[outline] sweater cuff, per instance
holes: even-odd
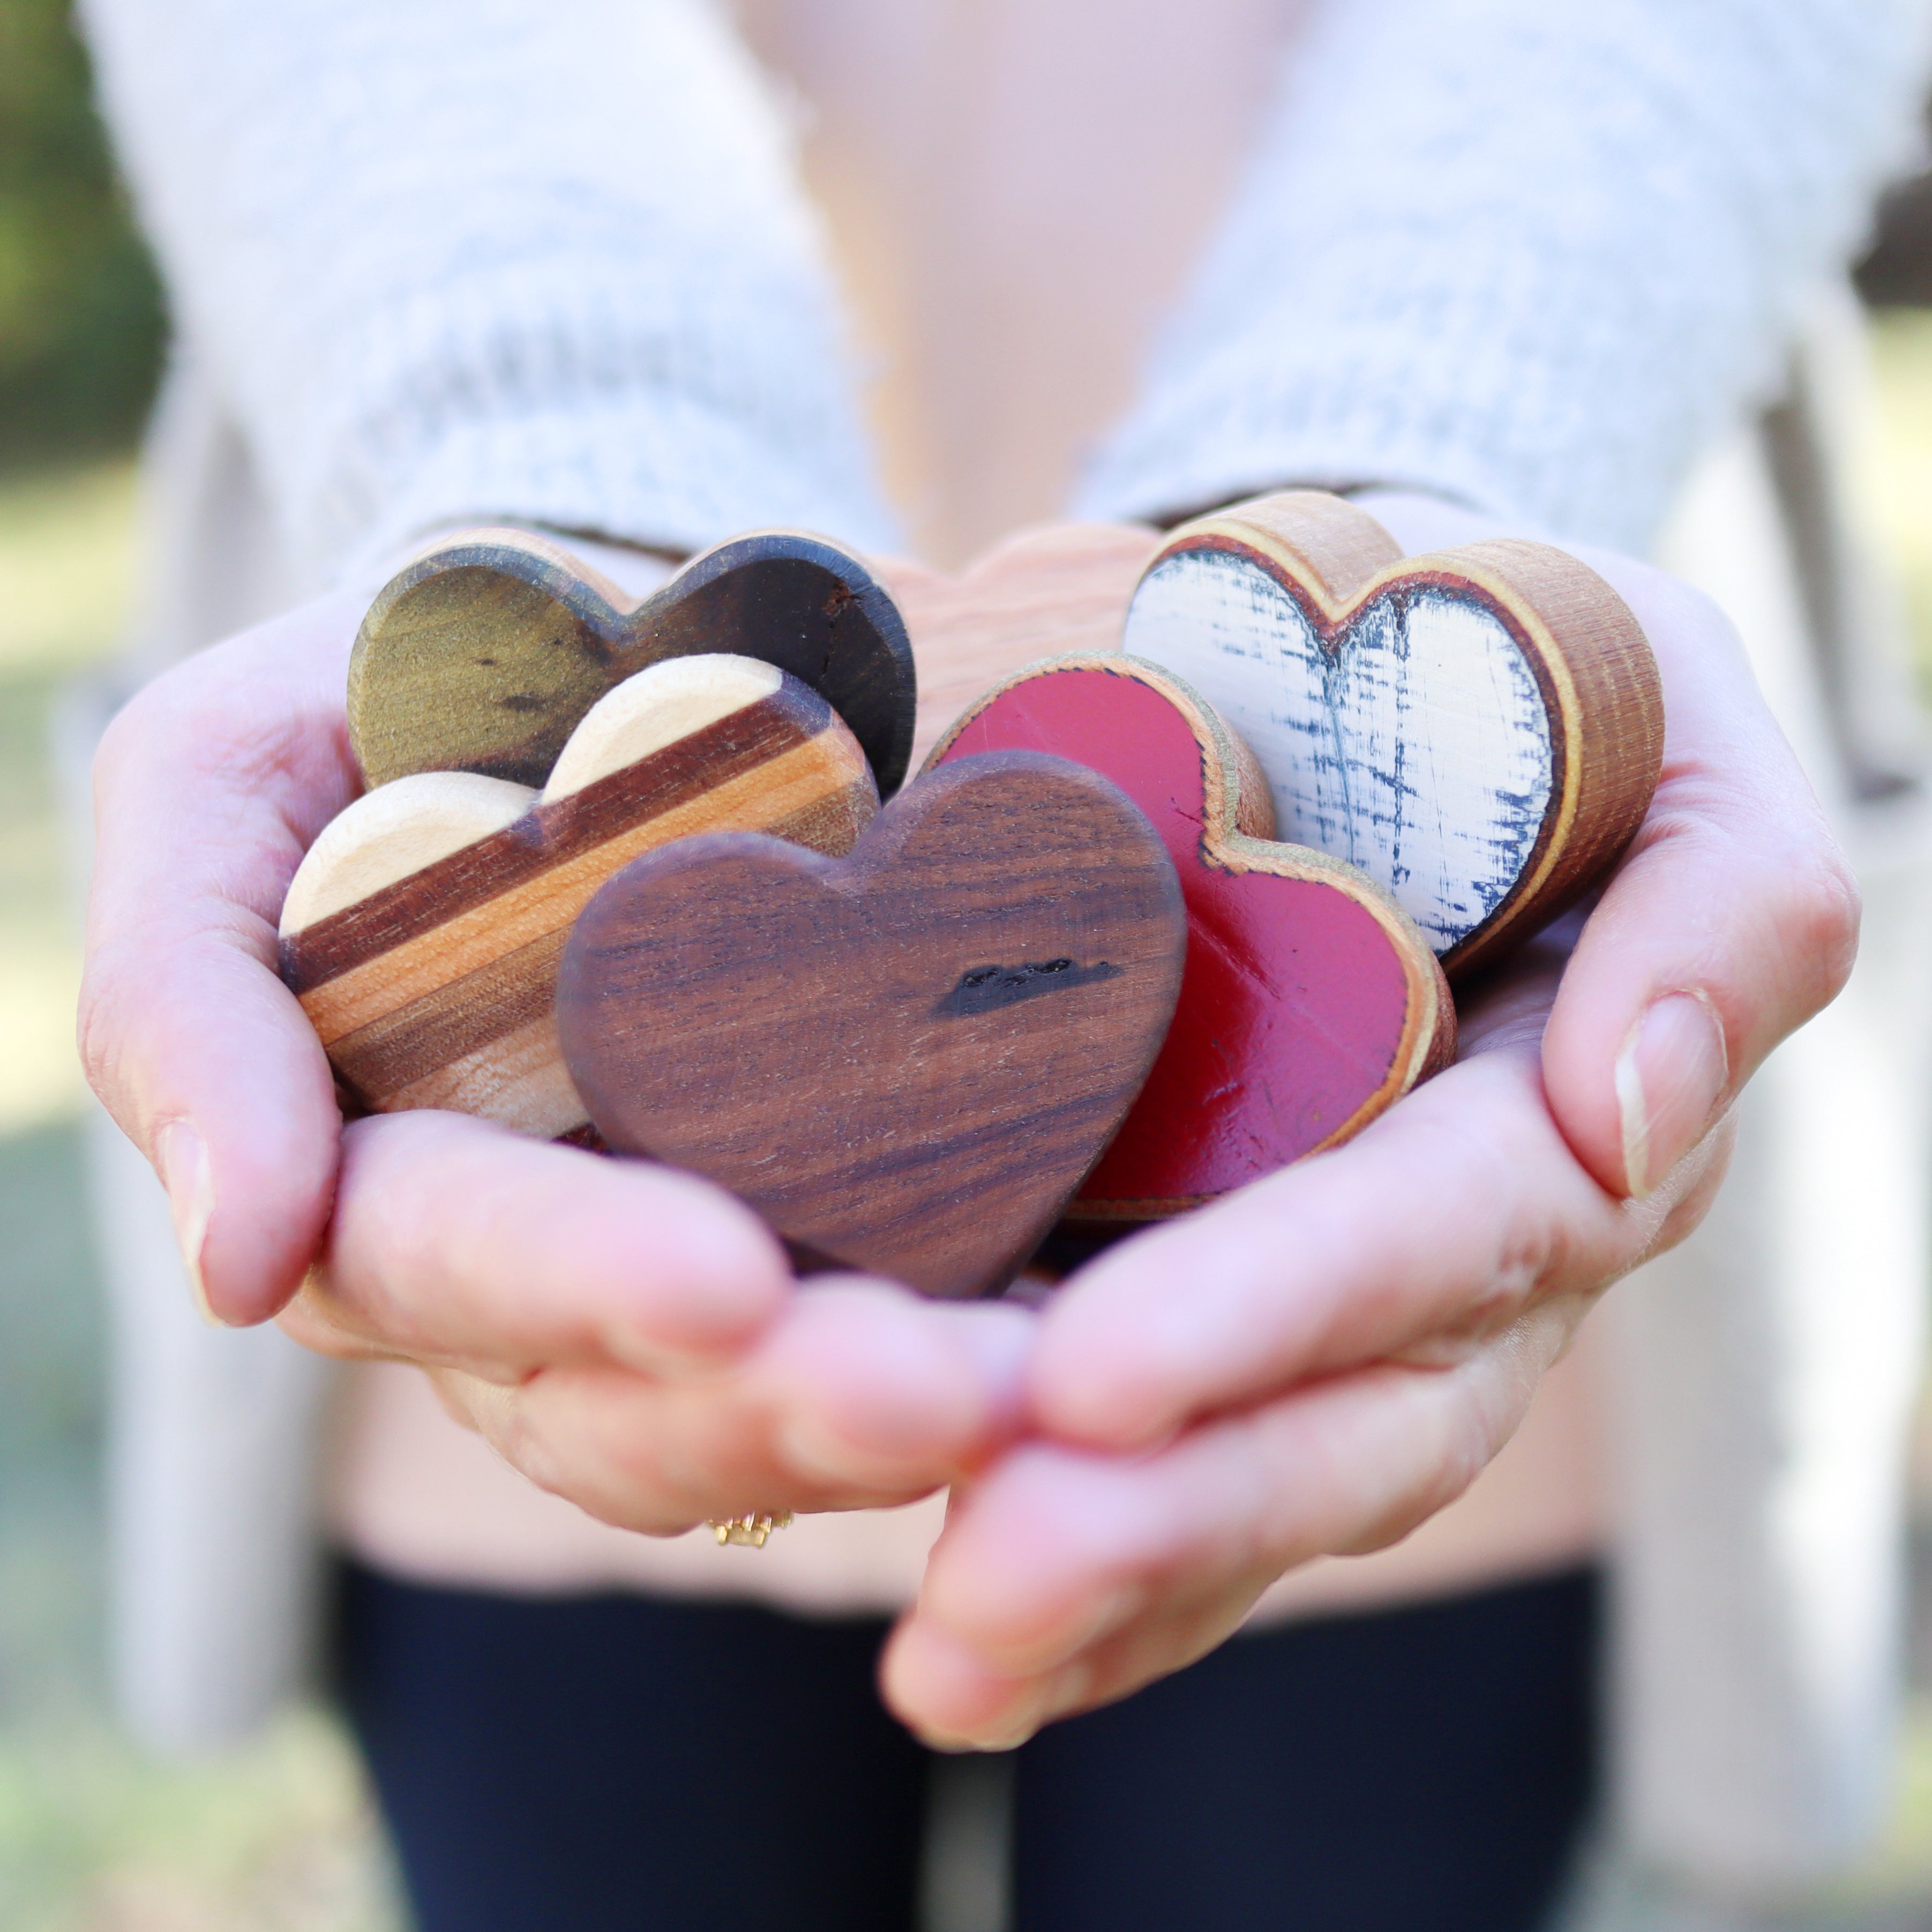
[[[465,523],[498,521],[585,532],[675,555],[692,554],[746,529],[775,526],[806,528],[863,550],[891,550],[898,538],[887,513],[860,491],[842,492],[820,471],[777,454],[741,422],[684,397],[662,392],[626,394],[590,416],[578,408],[540,410],[453,424],[412,464],[338,566],[338,577],[352,580],[430,532]]]

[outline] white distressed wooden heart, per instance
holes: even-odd
[[[1130,602],[1123,646],[1176,670],[1212,703],[1257,756],[1274,795],[1279,836],[1348,860],[1384,887],[1418,923],[1449,970],[1468,970],[1529,936],[1602,875],[1640,824],[1660,769],[1662,714],[1654,664],[1636,622],[1608,584],[1567,554],[1541,544],[1495,541],[1404,561],[1394,539],[1364,512],[1317,492],[1267,498],[1180,527],[1154,558]]]

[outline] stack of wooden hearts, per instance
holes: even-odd
[[[865,561],[821,539],[776,531],[734,539],[634,603],[549,544],[515,531],[474,531],[424,553],[383,590],[364,621],[350,670],[350,735],[370,788],[320,836],[289,890],[282,964],[355,1108],[453,1107],[530,1133],[676,1162],[732,1188],[785,1238],[801,1264],[876,1270],[938,1295],[997,1292],[1051,1238],[1064,1251],[1190,1208],[1357,1132],[1454,1053],[1450,980],[1492,966],[1600,880],[1642,821],[1660,767],[1662,716],[1655,670],[1640,629],[1608,586],[1563,552],[1498,542],[1407,560],[1374,520],[1337,499],[1298,492],[1241,506],[1173,532],[1068,529],[1016,539],[958,580]]]

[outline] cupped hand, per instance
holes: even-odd
[[[935,1743],[986,1749],[1016,1744],[1049,1719],[1115,1699],[1196,1659],[1234,1630],[1268,1585],[1300,1562],[1383,1547],[1461,1493],[1506,1441],[1596,1295],[1694,1227],[1724,1172],[1730,1103],[1768,1051],[1836,994],[1856,949],[1858,896],[1840,855],[1721,614],[1690,588],[1630,560],[1579,550],[1630,603],[1658,654],[1667,706],[1664,778],[1640,834],[1586,919],[1576,914],[1478,989],[1465,1005],[1460,1060],[1346,1147],[1281,1172],[1204,1211],[1120,1244],[1070,1280],[1046,1310],[1026,1372],[1030,1438],[956,1492],[917,1604],[897,1628],[881,1667],[888,1701]],[[1368,504],[1413,553],[1498,532],[1428,499],[1390,498]]]
[[[820,1276],[800,1290],[776,1240],[749,1211],[708,1182],[647,1162],[602,1159],[452,1114],[424,1112],[364,1119],[346,1130],[335,1212],[321,1262],[282,1316],[283,1327],[312,1348],[352,1358],[403,1359],[426,1368],[447,1407],[536,1483],[619,1528],[674,1535],[705,1520],[757,1512],[887,1507],[923,1495],[982,1458],[1017,1426],[1021,1368],[1036,1318],[1023,1307],[928,1303],[896,1285],[856,1276]]]
[[[680,1531],[710,1516],[910,1501],[975,1464],[1012,1430],[1031,1315],[1016,1308],[940,1308],[889,1285],[848,1279],[799,1290],[770,1234],[729,1196],[688,1176],[531,1142],[452,1114],[392,1115],[344,1127],[327,1060],[303,1012],[277,975],[277,920],[287,884],[310,842],[359,789],[344,716],[346,662],[365,597],[348,592],[306,607],[194,658],[140,693],[109,728],[96,763],[97,843],[80,1034],[89,1079],[166,1184],[190,1275],[208,1312],[229,1324],[281,1318],[297,1339],[333,1354],[416,1361],[432,1372],[446,1403],[533,1478],[608,1520],[652,1532]]]

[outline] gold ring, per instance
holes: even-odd
[[[789,1510],[774,1513],[749,1512],[740,1517],[711,1520],[710,1524],[719,1546],[735,1546],[762,1549],[772,1533],[790,1526],[794,1520],[793,1513]]]

